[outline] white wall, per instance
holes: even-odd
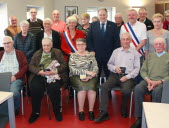
[[[102,2],[101,2],[97,0],[54,0],[54,5],[55,9],[56,9],[60,10],[61,15],[61,19],[64,20],[65,20],[64,15],[65,12],[64,7],[67,6],[78,6],[78,13],[79,15],[85,12],[86,12],[88,6],[89,7],[116,7],[117,12],[121,12],[125,21],[127,21],[127,10],[130,9],[129,2],[129,0],[105,0]],[[142,0],[143,5],[141,6],[143,6],[147,9],[148,13],[148,18],[151,18],[155,11],[155,6],[154,8],[155,2],[154,0]]]
[[[45,18],[47,17],[51,18],[51,13],[54,9],[58,9],[60,11],[61,15],[61,20],[65,20],[64,14],[65,16],[65,9],[64,11],[65,6],[78,6],[78,13],[79,15],[87,11],[87,7],[115,7],[117,8],[117,12],[121,12],[123,15],[124,20],[127,21],[127,11],[130,7],[128,3],[129,3],[129,0],[105,0],[102,2],[101,2],[97,0],[0,0],[0,2],[2,2],[7,3],[8,11],[8,16],[12,15],[16,15],[18,17],[19,21],[19,22],[24,19],[26,19],[26,5],[44,6]],[[155,0],[142,0],[143,6],[147,8],[148,14],[148,18],[151,18],[155,11],[155,6],[154,8],[155,2]]]
[[[12,15],[18,16],[17,17],[19,21],[19,22],[25,19],[26,19],[26,6],[28,5],[43,6],[44,8],[44,13],[45,11],[44,17],[48,17],[51,18],[51,13],[54,8],[54,0],[0,0],[0,2],[5,3],[7,3],[8,13],[8,17]]]

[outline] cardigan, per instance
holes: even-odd
[[[16,78],[17,79],[23,79],[24,80],[25,75],[28,69],[28,64],[25,56],[23,52],[19,50],[16,50],[15,48],[16,55],[17,61],[18,59],[19,67],[19,72],[14,75]],[[0,62],[3,56],[5,51],[1,51],[0,54]]]
[[[62,79],[65,85],[66,82],[67,84],[68,76],[68,75],[66,71],[67,71],[68,67],[67,63],[63,56],[61,51],[59,49],[53,48],[51,50],[51,56],[52,60],[57,60],[60,65],[57,69],[59,76],[60,74]],[[31,73],[30,77],[29,78],[29,84],[35,76],[38,75],[38,74],[41,69],[39,65],[40,65],[40,63],[43,51],[41,48],[40,50],[36,51],[33,56],[29,65],[29,70]]]

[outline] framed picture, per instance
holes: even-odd
[[[78,6],[65,6],[65,22],[66,20],[69,16],[70,16],[74,14],[78,14]]]

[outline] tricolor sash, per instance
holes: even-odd
[[[124,29],[125,27],[126,31],[130,33],[132,37],[132,42],[135,47],[139,46],[137,45],[141,43],[139,41],[131,26],[129,23],[129,22],[125,24],[124,25]],[[143,56],[144,56],[144,50],[142,49],[141,48],[138,52]]]
[[[65,33],[64,31],[64,36],[66,40],[67,43],[71,49],[72,52],[76,52],[77,51],[72,42],[72,41],[68,35],[68,34],[67,30]]]

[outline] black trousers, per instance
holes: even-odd
[[[46,82],[46,78],[42,76],[38,75],[36,75],[32,80],[30,84],[30,89],[32,101],[32,112],[35,113],[40,113],[41,101],[44,95],[45,89],[45,82],[47,86],[47,92],[49,96],[53,106],[53,109],[54,113],[57,112],[59,112],[61,107],[60,103],[61,99],[61,94],[60,90],[62,82],[59,80],[56,81],[56,82],[48,84]]]
[[[103,111],[107,112],[108,102],[108,93],[112,88],[117,86],[121,86],[122,98],[122,113],[125,114],[127,113],[127,103],[130,97],[132,91],[135,85],[136,84],[134,79],[130,79],[124,82],[121,82],[120,79],[122,77],[115,73],[110,73],[110,75],[108,79],[101,87],[101,99],[100,110]]]

